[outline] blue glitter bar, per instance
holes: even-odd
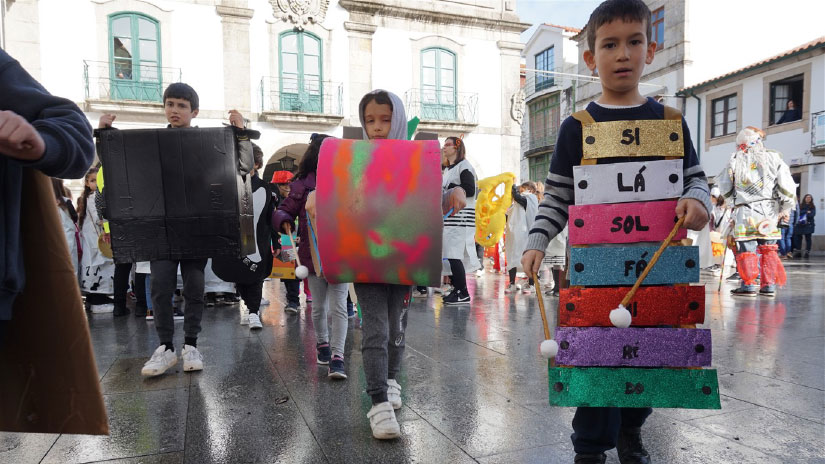
[[[569,277],[571,286],[606,286],[633,285],[640,274],[657,249],[655,246],[625,246],[615,247],[571,248]],[[646,277],[643,285],[655,285],[699,282],[700,277],[699,264],[699,248],[692,246],[670,246],[663,252],[655,266]]]

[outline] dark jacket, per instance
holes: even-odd
[[[272,224],[274,229],[280,231],[282,224],[286,222],[293,223],[296,217],[299,217],[298,238],[299,245],[298,249],[298,255],[302,265],[306,266],[311,274],[315,273],[311,257],[310,247],[311,243],[308,232],[305,206],[308,195],[316,188],[316,173],[310,173],[306,177],[295,180],[290,183],[290,194],[284,199],[273,213],[272,218]]]
[[[797,222],[794,231],[794,235],[800,235],[813,234],[815,230],[815,219],[816,209],[814,205],[801,204],[800,207],[799,219],[802,219],[803,215],[806,215],[806,223]]]
[[[45,151],[41,159],[33,162],[20,162],[0,154],[0,321],[11,319],[12,304],[24,286],[24,272],[20,230],[21,200],[23,167],[39,170],[48,176],[63,178],[82,178],[94,158],[94,149],[91,126],[81,110],[71,101],[51,95],[12,58],[4,50],[0,51],[0,111],[11,111],[23,117],[37,129],[45,144]]]

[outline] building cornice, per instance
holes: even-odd
[[[222,17],[227,17],[243,19],[250,20],[254,15],[254,10],[246,8],[233,7],[221,5],[216,5],[216,13]]]
[[[520,34],[529,28],[530,24],[522,23],[517,20],[517,16],[511,15],[515,20],[507,19],[500,13],[493,13],[476,10],[472,14],[461,11],[434,11],[428,8],[426,3],[412,1],[396,2],[392,1],[360,0],[339,0],[339,5],[351,13],[363,14],[369,17],[378,16],[397,18],[446,25],[454,25],[496,30]]]
[[[344,24],[345,31],[361,33],[372,35],[376,31],[377,27],[376,25],[372,24],[354,22],[346,21]]]

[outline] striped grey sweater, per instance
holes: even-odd
[[[582,154],[582,130],[580,122],[569,116],[562,124],[560,128],[548,175],[545,182],[545,193],[529,236],[526,250],[539,250],[544,252],[550,240],[564,228],[568,220],[568,207],[574,204],[573,167],[581,164]],[[683,118],[682,123],[685,155],[683,167],[684,189],[681,198],[692,198],[702,202],[709,214],[711,210],[709,189],[706,177],[692,143],[687,125]],[[596,122],[627,120],[662,119],[664,115],[664,106],[649,98],[647,102],[639,106],[627,108],[607,108],[592,102],[587,106],[587,110]],[[644,161],[660,159],[661,158],[619,158],[599,159],[598,164],[618,163],[632,161]]]

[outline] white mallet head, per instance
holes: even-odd
[[[295,274],[297,279],[303,280],[307,278],[309,273],[308,268],[305,266],[301,265],[301,266],[296,267]]]
[[[624,306],[620,304],[617,308],[612,310],[609,315],[609,318],[612,324],[616,327],[622,328],[626,328],[630,326],[632,318],[631,314]]]
[[[542,356],[548,359],[555,357],[557,355],[559,347],[558,343],[554,340],[544,340],[540,345],[540,352]]]

